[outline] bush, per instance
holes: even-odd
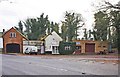
[[[62,55],[66,55],[73,54],[74,50],[75,52],[76,43],[74,42],[60,42],[59,47],[59,53]]]

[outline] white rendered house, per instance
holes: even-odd
[[[59,54],[59,49],[58,51],[59,43],[59,42],[63,40],[54,30],[52,33],[45,38],[45,51],[48,52],[52,52],[52,54]]]

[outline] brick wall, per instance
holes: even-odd
[[[22,54],[23,46],[23,38],[20,33],[13,28],[12,28],[9,30],[5,33],[4,32],[3,39],[3,52],[6,53],[7,53],[6,48],[7,43],[8,44],[15,43],[20,45],[20,51]],[[10,33],[12,32],[16,33],[16,37],[10,37]]]

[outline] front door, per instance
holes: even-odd
[[[52,54],[59,54],[58,47],[59,46],[52,46]]]

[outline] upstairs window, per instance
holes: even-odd
[[[10,32],[10,38],[16,38],[16,33],[14,32]]]

